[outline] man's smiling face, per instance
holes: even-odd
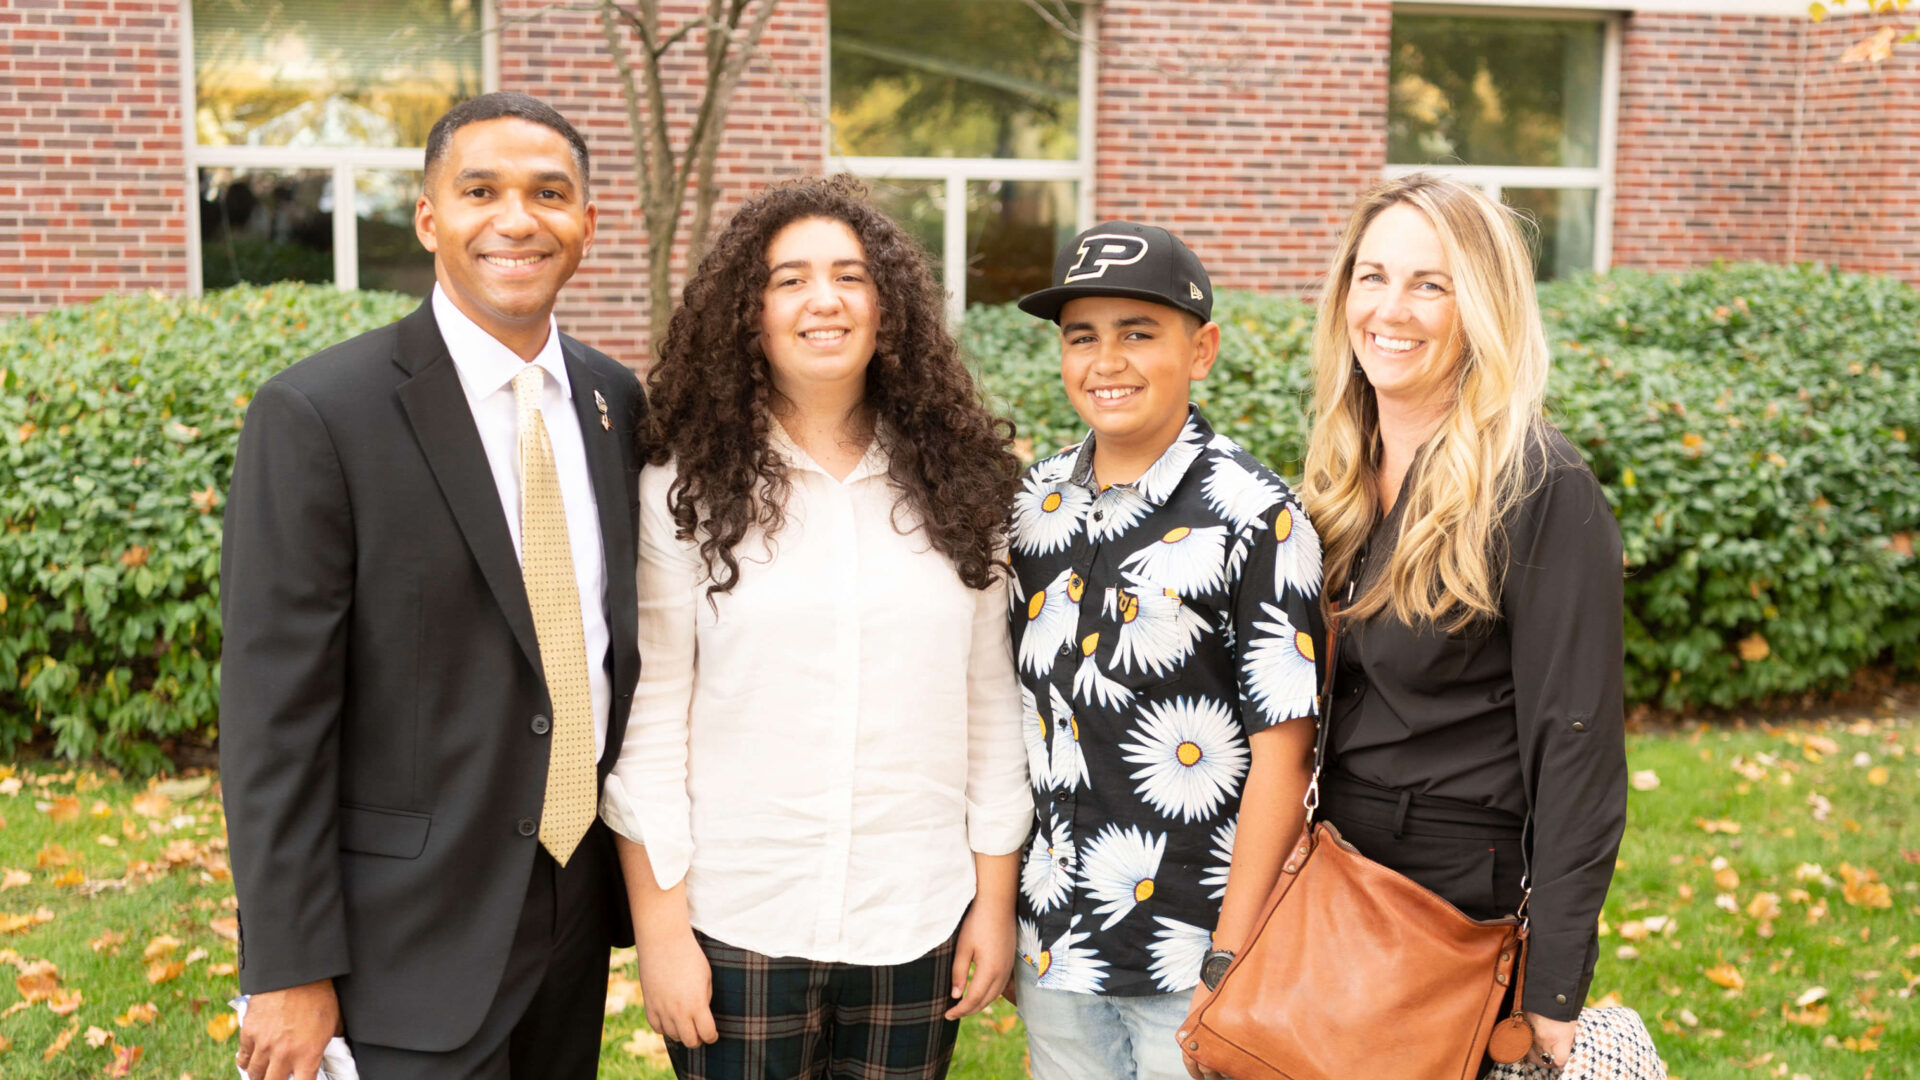
[[[588,200],[580,170],[566,137],[549,127],[519,118],[502,118],[467,124],[453,133],[444,157],[436,164],[416,208],[416,232],[423,245],[435,255],[436,279],[451,301],[479,326],[524,357],[533,355],[546,340],[548,321],[558,292],[574,272],[593,239],[597,210]]]

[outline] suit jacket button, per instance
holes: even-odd
[[[548,718],[543,715],[536,715],[532,718],[530,726],[533,734],[543,736],[549,732],[551,726]]]
[[[1585,723],[1580,721],[1574,721],[1571,726],[1572,730],[1577,733],[1583,732],[1587,729]]]
[[[1556,1004],[1566,1005],[1567,999],[1565,994],[1557,994],[1555,998]]]
[[[537,824],[533,819],[527,818],[522,818],[517,824],[517,829],[520,835],[524,837],[530,837],[536,834],[537,830]]]

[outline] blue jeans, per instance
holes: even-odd
[[[1186,1015],[1192,998],[1191,990],[1137,997],[1117,997],[1038,988],[1031,966],[1016,961],[1015,973],[1019,1015],[1027,1028],[1032,1080],[1188,1080],[1175,1035]]]

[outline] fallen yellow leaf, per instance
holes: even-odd
[[[82,813],[78,797],[71,795],[67,795],[54,798],[49,808],[46,812],[51,820],[60,823],[70,822],[79,819]]]
[[[84,1039],[90,1047],[97,1049],[112,1041],[114,1037],[110,1032],[96,1026],[89,1026],[84,1034]]]
[[[95,953],[110,952],[117,953],[119,946],[127,940],[127,934],[123,931],[108,929],[89,941],[88,945]]]
[[[36,971],[18,976],[15,982],[16,988],[25,1002],[30,1004],[49,999],[59,989],[57,973],[50,971]]]
[[[158,984],[177,978],[185,969],[185,964],[180,961],[168,961],[160,960],[152,963],[147,967],[146,976],[150,984]]]
[[[1889,885],[1881,881],[1877,872],[1869,868],[1857,869],[1843,862],[1839,868],[1843,883],[1842,896],[1849,904],[1869,908],[1890,908],[1892,904]]]
[[[169,935],[162,934],[152,938],[143,951],[143,959],[151,961],[170,955],[180,944],[179,940]]]
[[[1741,660],[1748,662],[1757,662],[1767,659],[1770,654],[1770,646],[1767,640],[1760,632],[1756,631],[1738,642],[1736,647]]]
[[[30,872],[6,867],[0,874],[0,891],[23,886],[30,884],[32,879]]]
[[[1866,779],[1871,786],[1883,786],[1887,784],[1890,778],[1888,769],[1884,766],[1875,766],[1868,771]]]
[[[141,816],[149,818],[160,818],[166,816],[170,810],[172,804],[168,796],[158,790],[149,790],[136,795],[132,801],[132,809]]]
[[[1728,990],[1738,991],[1744,988],[1744,978],[1738,969],[1730,964],[1722,963],[1705,970],[1704,974],[1708,980]]]
[[[1714,873],[1713,880],[1716,887],[1724,891],[1732,891],[1738,887],[1740,879],[1738,874],[1731,866],[1721,868]]]
[[[233,916],[222,916],[209,919],[209,927],[220,937],[228,941],[237,942],[239,937],[238,920]]]
[[[85,876],[78,867],[69,869],[64,873],[53,879],[50,884],[57,887],[75,886],[85,883]]]
[[[64,988],[58,988],[53,993],[47,1003],[50,1010],[57,1015],[68,1015],[76,1011],[83,1002],[83,996],[81,992]]]
[[[143,1047],[138,1045],[130,1046],[116,1045],[114,1062],[106,1075],[111,1078],[127,1077],[131,1075],[132,1066],[139,1061],[143,1054]]]
[[[126,1012],[116,1017],[114,1022],[117,1026],[126,1027],[136,1023],[152,1024],[156,1021],[158,1012],[157,1008],[151,1001],[131,1006]]]
[[[1777,894],[1770,892],[1757,893],[1745,910],[1749,917],[1756,919],[1767,920],[1779,917],[1782,909]]]
[[[54,918],[54,914],[46,908],[42,907],[31,913],[17,914],[0,913],[0,933],[19,933],[50,921]]]
[[[238,1027],[238,1019],[231,1011],[217,1013],[206,1025],[206,1032],[215,1042],[224,1042],[234,1034]]]
[[[67,1029],[57,1036],[49,1046],[43,1052],[43,1061],[50,1061],[64,1051],[80,1028],[76,1019]]]

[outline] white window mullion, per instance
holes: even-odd
[[[967,179],[959,174],[946,176],[946,204],[943,239],[943,272],[948,299],[948,315],[950,322],[957,324],[965,311],[967,278],[967,221]]]
[[[340,290],[358,290],[357,252],[357,189],[353,166],[346,162],[339,162],[333,169],[334,206],[332,212],[335,284]]]
[[[1607,19],[1603,49],[1601,123],[1598,167],[1601,177],[1594,230],[1595,270],[1602,273],[1610,268],[1612,239],[1621,55],[1623,42],[1623,19],[1617,15]]]

